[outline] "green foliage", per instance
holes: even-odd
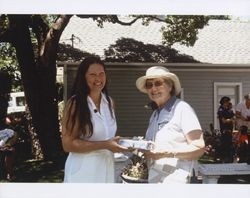
[[[57,15],[41,15],[42,20],[47,24],[49,25],[47,26],[50,26],[54,23],[57,18]]]
[[[204,28],[204,26],[208,25],[208,23],[210,19],[223,20],[230,20],[230,17],[226,15],[170,15],[165,17],[165,21],[166,25],[162,27],[161,32],[162,30],[163,40],[163,44],[167,46],[171,46],[175,43],[179,43],[183,45],[189,46],[193,46],[198,38],[197,36],[200,29]]]
[[[211,18],[209,19],[223,20],[231,20],[232,17],[228,15],[208,15],[207,17]]]
[[[197,40],[198,30],[203,28],[206,24],[207,25],[210,18],[209,16],[186,15],[183,15],[179,16],[167,16],[165,19],[166,25],[162,27],[161,32],[162,30],[163,38],[163,44],[167,46],[171,46],[175,43],[179,43],[188,46],[193,46],[196,40]]]
[[[103,28],[103,24],[106,22],[116,23],[115,22],[115,21],[113,17],[111,16],[113,15],[108,16],[110,15],[99,15],[99,16],[97,15],[95,16],[90,17],[96,22],[99,27]]]
[[[98,27],[103,28],[104,23],[107,22],[116,23],[117,21],[116,15],[77,15],[78,17],[83,18],[92,18],[94,22],[95,21],[96,22]]]
[[[16,57],[16,53],[15,49],[12,45],[12,44],[6,42],[2,42],[1,44],[0,42],[0,70],[5,72],[9,74],[12,80],[12,90],[15,91],[23,91],[21,79],[21,74],[18,65]]]
[[[13,87],[9,90],[10,93],[12,88],[13,91],[19,91],[23,90],[22,87],[21,76],[16,57],[16,53],[15,49],[11,43],[7,42],[0,42],[0,71],[5,72],[9,75],[11,80],[9,84]],[[1,26],[0,34],[5,31],[9,28],[9,21],[7,15],[1,15],[0,18],[0,28]],[[2,81],[0,81],[1,83],[2,85]]]
[[[84,52],[78,49],[74,48],[70,45],[59,44],[58,49],[57,60],[60,61],[72,61],[72,62],[76,61],[80,61],[85,57],[92,55],[94,55],[95,54],[91,54],[87,52]]]
[[[105,23],[117,23],[123,25],[132,25],[136,20],[141,19],[143,25],[148,25],[152,21],[166,22],[165,23],[161,30],[162,31],[163,45],[170,47],[175,43],[178,43],[192,47],[197,39],[198,30],[208,24],[209,19],[229,19],[229,16],[208,16],[186,15],[130,15],[130,21],[128,20],[122,21],[123,18],[118,18],[121,16],[113,15],[77,15],[78,17],[85,18],[92,18],[94,22],[96,22],[99,27],[103,27]],[[29,15],[29,23],[32,28],[30,32],[34,50],[35,57],[38,58],[39,44],[37,39],[37,35],[45,37],[46,32],[57,18],[57,15]],[[87,52],[79,52],[81,51],[68,46],[59,45],[58,61],[76,61],[90,54]],[[4,46],[0,45],[0,67],[15,67],[14,71],[18,71],[16,62],[15,53],[12,49],[14,48],[7,45],[5,43]],[[142,61],[146,60],[148,62],[157,61],[166,62],[166,58],[168,62],[177,62],[175,61],[171,61],[171,58],[164,57],[165,58],[159,58],[159,53],[163,53],[167,51],[170,56],[179,52],[174,52],[169,49],[159,49],[161,46],[155,46],[154,50],[145,50],[145,52],[135,53],[138,54],[143,55]],[[5,30],[8,26],[8,15],[1,15],[0,21]],[[120,60],[124,59],[127,49],[125,47],[120,47],[119,55],[121,55]],[[125,45],[134,51],[126,56],[129,62],[134,60],[128,56],[133,56],[133,54],[136,50],[132,46]],[[106,60],[110,60],[110,53],[115,55],[115,51],[112,52],[111,47],[107,52],[108,56]],[[186,60],[183,56],[179,55],[175,58],[180,58],[179,62]],[[145,45],[137,51],[151,47],[150,45]],[[20,75],[15,74],[15,79],[20,80]],[[146,55],[149,51],[153,52],[153,55]],[[8,50],[9,55],[5,56]],[[120,41],[116,41],[118,46]],[[136,45],[140,46],[139,41]],[[121,52],[122,49],[126,52]],[[148,56],[154,56],[152,57],[146,57]],[[127,43],[132,43],[128,41]]]
[[[125,21],[124,18],[120,18],[116,15],[78,15],[79,17],[84,18],[92,18],[96,22],[98,26],[102,28],[106,22],[112,23],[116,23],[122,25],[131,25],[139,19],[141,19],[141,23],[147,26],[152,21],[157,21],[165,23],[161,28],[162,36],[163,41],[161,42],[166,46],[171,47],[175,43],[179,43],[183,45],[189,46],[193,46],[197,38],[198,33],[199,29],[203,29],[206,24],[207,26],[210,19],[214,19],[227,20],[231,18],[229,16],[219,15],[213,15],[215,16],[207,15],[208,16],[202,15],[130,15],[130,22],[127,17]]]
[[[198,62],[190,56],[179,54],[177,50],[167,47],[161,45],[145,44],[142,42],[133,39],[127,38],[122,38],[118,40],[117,40],[115,44],[114,45],[110,45],[108,49],[105,50],[105,61],[112,62],[156,62],[160,63],[173,62],[192,62],[190,63]]]
[[[4,14],[0,15],[0,25],[1,29],[0,30],[0,35],[1,33],[1,32],[5,31],[8,27],[9,25],[9,23],[7,15],[2,15]]]
[[[4,43],[0,43],[0,68],[8,66],[15,66],[15,67],[17,66],[16,55],[15,49],[10,43],[2,42]]]

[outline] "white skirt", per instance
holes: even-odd
[[[175,158],[163,158],[159,160],[156,160],[153,164],[149,165],[149,173],[148,182],[151,183],[171,183],[175,184],[180,183],[190,183],[190,176],[192,176],[193,172],[193,170],[196,171],[198,162],[195,160],[179,160]]]
[[[114,183],[114,155],[111,151],[107,150],[97,150],[99,151],[95,151],[86,153],[69,153],[69,155],[67,159],[65,164],[64,183]]]

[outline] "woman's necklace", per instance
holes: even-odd
[[[99,111],[100,109],[100,100],[99,102],[95,102],[94,100],[95,107],[96,105],[96,110]]]
[[[99,103],[95,103],[95,105],[99,110],[100,104]]]
[[[100,109],[101,98],[100,97],[96,97],[92,96],[92,98],[91,96],[92,100],[96,107],[96,110],[99,111]]]

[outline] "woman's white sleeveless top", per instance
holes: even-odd
[[[114,154],[108,150],[104,149],[90,152],[82,153],[78,153],[70,152],[66,162],[65,167],[64,182],[67,183],[114,183]],[[112,109],[112,117],[109,108],[108,102],[104,94],[102,93],[100,108],[100,111],[98,111],[94,103],[90,97],[88,97],[88,104],[91,114],[91,119],[93,126],[93,135],[89,138],[85,138],[86,140],[93,141],[101,141],[108,140],[114,137],[117,129],[117,126],[114,112]]]

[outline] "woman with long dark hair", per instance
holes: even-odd
[[[110,183],[114,182],[114,152],[125,152],[130,150],[118,144],[119,137],[115,137],[117,127],[114,109],[113,100],[108,96],[107,85],[106,72],[104,63],[97,57],[88,57],[81,62],[78,69],[76,78],[73,87],[72,96],[68,101],[65,108],[62,126],[62,142],[64,150],[69,153],[65,166],[65,171],[64,182]]]

